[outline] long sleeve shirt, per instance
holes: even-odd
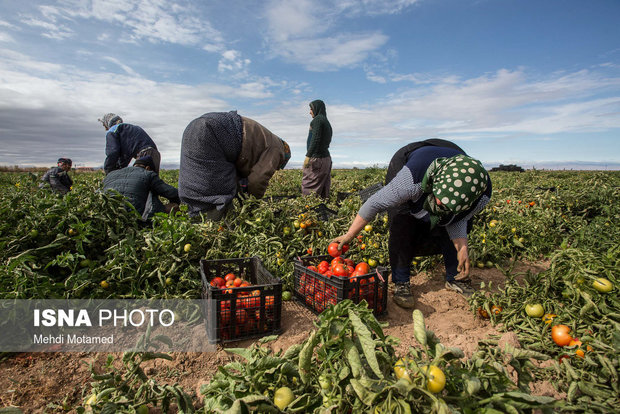
[[[406,203],[410,206],[409,213],[422,220],[429,214],[423,207],[427,195],[423,192],[421,182],[427,168],[434,159],[440,157],[449,157],[460,153],[453,149],[437,147],[425,147],[417,150],[415,154],[390,182],[366,201],[359,211],[359,215],[367,221],[371,221],[380,212]],[[445,226],[450,239],[467,238],[467,223],[473,216],[479,212],[489,203],[492,192],[491,182],[489,178],[487,187],[485,191],[468,211],[454,216],[446,223],[438,225]]]

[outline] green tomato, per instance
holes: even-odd
[[[598,278],[593,282],[592,286],[599,292],[603,293],[607,293],[613,290],[613,286],[612,282],[605,278]]]
[[[295,398],[295,397],[292,391],[289,387],[282,387],[277,389],[274,395],[274,403],[280,410],[284,410]]]
[[[320,375],[318,380],[321,388],[323,390],[327,390],[331,388],[332,386],[332,382],[330,378],[325,375],[321,374],[323,375]]]
[[[526,314],[531,317],[539,318],[543,316],[544,314],[544,309],[542,305],[537,303],[538,304],[527,304],[525,307]]]

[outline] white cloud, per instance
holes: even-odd
[[[13,37],[9,34],[5,32],[1,32],[0,30],[0,42],[4,42],[8,43],[11,42],[11,43],[15,41]]]
[[[368,58],[370,54],[384,45],[389,38],[381,32],[353,32],[343,31],[340,24],[347,10],[353,7],[354,3],[346,3],[344,7],[338,3],[304,0],[292,2],[278,0],[268,3],[265,14],[268,25],[268,41],[272,55],[281,57],[290,62],[299,64],[311,71],[329,71],[356,65]]]
[[[164,42],[183,45],[199,45],[205,48],[211,47],[218,50],[222,48],[224,40],[220,32],[213,28],[205,16],[201,16],[196,8],[186,3],[175,3],[164,0],[152,0],[148,1],[134,0],[61,0],[54,6],[42,6],[38,8],[41,18],[29,16],[23,19],[24,23],[44,29],[44,36],[59,38],[67,37],[73,34],[73,31],[62,25],[61,21],[74,22],[78,19],[87,20],[91,19],[120,25],[128,31],[123,39],[123,32],[119,33],[121,40],[128,41],[146,40],[153,42]]]
[[[353,16],[364,15],[377,16],[375,15],[395,14],[399,13],[420,1],[421,0],[343,0],[339,1],[334,1],[333,7],[339,9],[342,13],[347,13]]]
[[[290,38],[301,37],[309,37],[320,33],[326,30],[326,26],[318,16],[326,11],[320,7],[316,7],[317,3],[309,0],[303,0],[291,1],[279,0],[273,1],[267,5],[266,16],[269,23],[269,30],[275,42],[287,42]]]
[[[235,50],[227,50],[222,53],[222,57],[218,64],[218,71],[223,72],[232,71],[244,74],[251,62],[250,59],[243,58],[240,51]]]
[[[389,38],[381,33],[357,34],[343,34],[336,35],[338,36],[315,39],[298,39],[279,44],[276,53],[288,61],[300,64],[310,71],[329,71],[358,64],[364,61],[368,55],[386,43]]]
[[[103,58],[103,59],[111,62],[117,65],[127,73],[128,75],[136,77],[140,77],[140,75],[136,72],[129,66],[122,62],[120,60],[113,57],[108,56]]]
[[[33,18],[25,18],[20,21],[26,25],[32,27],[43,29],[42,36],[58,40],[69,38],[74,35],[74,31],[65,26],[60,24],[56,24],[54,21],[50,22],[39,19]]]

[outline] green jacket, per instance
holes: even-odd
[[[314,117],[310,124],[310,129],[307,142],[307,151],[306,156],[310,158],[324,158],[330,156],[329,150],[329,146],[331,142],[332,134],[332,127],[326,116],[326,110],[324,102],[320,100],[315,100],[310,103],[310,107],[314,113]]]

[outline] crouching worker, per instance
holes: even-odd
[[[467,235],[471,228],[472,217],[483,209],[490,201],[492,189],[489,175],[480,162],[466,155],[462,149],[447,140],[430,139],[425,141],[412,143],[398,150],[390,162],[386,175],[386,185],[364,203],[346,234],[335,239],[341,246],[351,241],[377,213],[387,210],[389,219],[389,237],[388,244],[392,277],[395,287],[393,299],[396,304],[405,308],[414,308],[414,302],[409,283],[412,259],[417,256],[443,254],[445,269],[445,287],[467,296],[474,293],[468,278],[470,269]]]
[[[39,185],[40,188],[44,188],[48,185],[55,191],[64,195],[72,189],[73,182],[68,173],[71,169],[72,165],[72,160],[67,158],[59,158],[57,162],[57,166],[50,169],[44,174]]]
[[[161,212],[169,213],[174,209],[178,208],[179,201],[178,190],[174,187],[165,183],[154,170],[155,168],[153,160],[150,156],[144,156],[135,161],[134,166],[108,172],[103,182],[103,190],[114,190],[125,196],[145,221],[156,213]],[[164,206],[157,196],[163,196],[171,202]]]
[[[208,113],[190,122],[183,134],[179,175],[179,193],[181,201],[188,205],[188,212],[191,217],[202,215],[209,220],[220,221],[231,207],[233,199],[241,189],[240,180],[247,179],[247,192],[257,198],[263,198],[269,182],[276,170],[284,168],[291,156],[289,145],[259,123],[251,119],[238,115],[236,111]]]

